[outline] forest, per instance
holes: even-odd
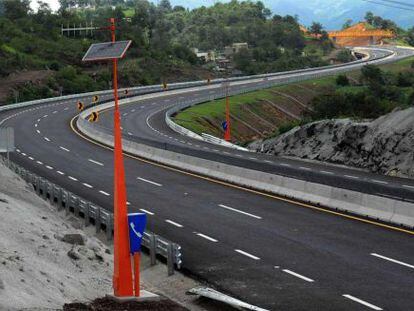
[[[200,62],[191,49],[222,51],[225,46],[238,42],[248,42],[249,49],[234,56],[235,68],[246,74],[261,73],[325,65],[326,63],[319,54],[308,55],[303,52],[309,39],[304,36],[295,17],[274,14],[260,2],[234,0],[228,3],[217,3],[210,7],[201,7],[193,10],[189,10],[179,6],[172,6],[168,0],[163,0],[156,4],[146,0],[122,1],[80,1],[60,0],[60,9],[54,13],[47,4],[40,1],[38,10],[34,12],[30,6],[30,0],[0,0],[0,77],[6,77],[10,74],[26,70],[48,70],[54,73],[41,85],[26,84],[19,87],[19,99],[25,100],[56,95],[59,89],[65,94],[106,89],[111,78],[109,69],[104,64],[90,65],[82,64],[81,60],[84,53],[91,43],[110,40],[107,31],[94,31],[93,34],[80,33],[61,34],[61,26],[88,25],[103,27],[107,26],[108,18],[113,17],[117,18],[118,38],[132,40],[133,44],[121,66],[120,86],[132,86],[154,84],[164,81],[179,81],[205,78],[217,74]],[[323,54],[329,53],[332,47],[326,35],[311,41],[323,47]],[[13,100],[11,95],[9,101]]]

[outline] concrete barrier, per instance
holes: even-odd
[[[244,168],[182,154],[162,149],[152,147],[132,141],[123,140],[123,149],[130,154],[198,174],[234,184],[305,202],[355,214],[395,224],[414,228],[414,204],[395,200],[394,199],[366,194],[354,191],[300,180],[259,171]],[[103,144],[113,147],[113,137],[110,133],[106,133],[82,118],[78,118],[77,123],[78,128],[82,133]]]

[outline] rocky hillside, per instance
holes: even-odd
[[[373,172],[404,177],[414,177],[414,171],[414,107],[403,110],[395,111],[372,121],[358,122],[348,119],[326,120],[310,123],[301,127],[297,127],[278,137],[264,141],[262,144],[257,142],[250,146],[258,151],[279,156],[288,156],[347,165],[367,169]]]

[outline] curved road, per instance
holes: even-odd
[[[220,289],[260,307],[275,310],[410,310],[413,304],[414,272],[414,253],[412,232],[400,229],[391,229],[375,223],[346,217],[329,211],[317,210],[310,206],[226,184],[128,156],[125,162],[130,210],[147,212],[149,221],[147,228],[183,246],[184,267],[188,272]],[[112,152],[79,136],[69,125],[76,113],[75,101],[64,101],[2,113],[0,119],[6,119],[3,125],[15,127],[17,151],[12,160],[61,186],[110,210],[112,206]],[[333,183],[342,187],[414,199],[414,182],[375,175],[353,170],[281,159],[225,149],[182,137],[167,128],[163,119],[165,109],[180,100],[201,95],[214,89],[210,86],[204,90],[184,92],[180,94],[139,101],[121,108],[125,138],[163,145],[178,151],[224,162],[228,161],[261,170],[272,171],[303,179],[316,180],[323,183]],[[100,126],[111,128],[110,114],[102,114]],[[356,175],[351,180],[344,175]],[[231,87],[243,87],[242,83]]]

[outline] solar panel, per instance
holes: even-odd
[[[102,43],[92,44],[84,56],[82,61],[96,61],[123,58],[132,41],[128,40],[129,41],[124,41],[108,42]]]

